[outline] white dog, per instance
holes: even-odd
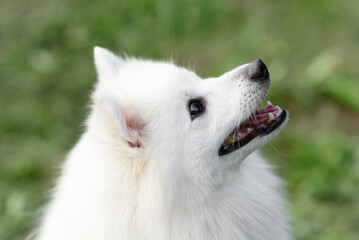
[[[94,47],[95,63],[99,80],[94,91],[92,109],[87,121],[86,131],[68,157],[37,235],[38,240],[89,240],[94,239],[115,240],[122,239],[174,240],[252,239],[279,240],[290,239],[290,229],[286,215],[286,202],[281,189],[281,181],[272,171],[272,167],[267,161],[254,151],[267,142],[283,128],[287,119],[286,111],[269,103],[265,108],[256,110],[265,97],[270,85],[268,70],[260,59],[241,66],[217,78],[202,79],[192,72],[168,62],[158,62],[129,58],[123,59],[100,47]]]

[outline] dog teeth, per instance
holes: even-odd
[[[269,111],[268,116],[270,121],[274,120],[275,118],[274,114],[270,112]]]
[[[247,128],[247,134],[253,131],[253,128]]]
[[[233,142],[233,138],[234,137],[230,136],[226,139],[225,144],[228,145],[226,144],[231,144]]]
[[[225,142],[225,144],[232,144],[236,139],[236,135],[231,135],[228,137],[227,138]]]
[[[269,101],[267,101],[267,106],[271,105],[273,104]]]
[[[237,135],[232,135],[228,137],[226,138],[228,139],[226,139],[224,144],[227,145],[231,144],[236,141],[239,141],[242,137],[243,139],[244,134],[239,132],[237,133],[235,134]],[[250,131],[251,132],[253,129],[250,130]]]

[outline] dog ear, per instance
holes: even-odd
[[[95,46],[94,49],[94,60],[99,80],[100,81],[113,77],[117,72],[120,66],[122,65],[123,61],[122,59],[114,54],[108,50],[97,46]]]
[[[96,93],[95,96],[95,103],[103,113],[108,120],[109,117],[111,122],[110,127],[114,124],[121,134],[123,139],[127,142],[130,147],[141,147],[141,132],[143,131],[144,125],[142,120],[140,116],[134,107],[107,93]]]

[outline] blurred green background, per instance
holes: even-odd
[[[260,58],[268,65],[272,78],[272,87],[269,100],[290,110],[290,121],[288,126],[277,139],[264,148],[265,153],[279,168],[279,173],[288,183],[287,188],[292,206],[290,212],[296,239],[359,239],[359,2],[355,0],[300,0],[290,1],[282,0],[268,1],[254,0],[240,1],[184,0],[180,1],[158,0],[124,1],[116,0],[93,1],[75,0],[12,0],[2,0],[0,4],[0,239],[23,239],[35,223],[41,206],[46,202],[48,193],[66,153],[79,137],[86,114],[89,94],[96,79],[92,53],[94,45],[100,45],[116,52],[159,59],[175,59],[180,65],[193,67],[201,77],[217,76],[241,64]]]

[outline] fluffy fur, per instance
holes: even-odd
[[[259,84],[246,78],[247,65],[243,65],[217,78],[202,79],[192,72],[168,62],[158,62],[128,58],[123,59],[104,49],[94,47],[95,63],[99,79],[93,94],[93,102],[85,133],[68,156],[37,235],[38,240],[120,239],[179,240],[250,239],[283,240],[290,239],[290,229],[286,215],[286,202],[281,189],[281,181],[272,171],[272,167],[255,150],[273,137],[280,129],[265,137],[255,139],[245,146],[225,156],[218,156],[218,149],[233,128],[249,116],[263,100],[269,88],[269,84]],[[192,122],[187,109],[188,100],[201,97],[206,103],[206,111]]]

